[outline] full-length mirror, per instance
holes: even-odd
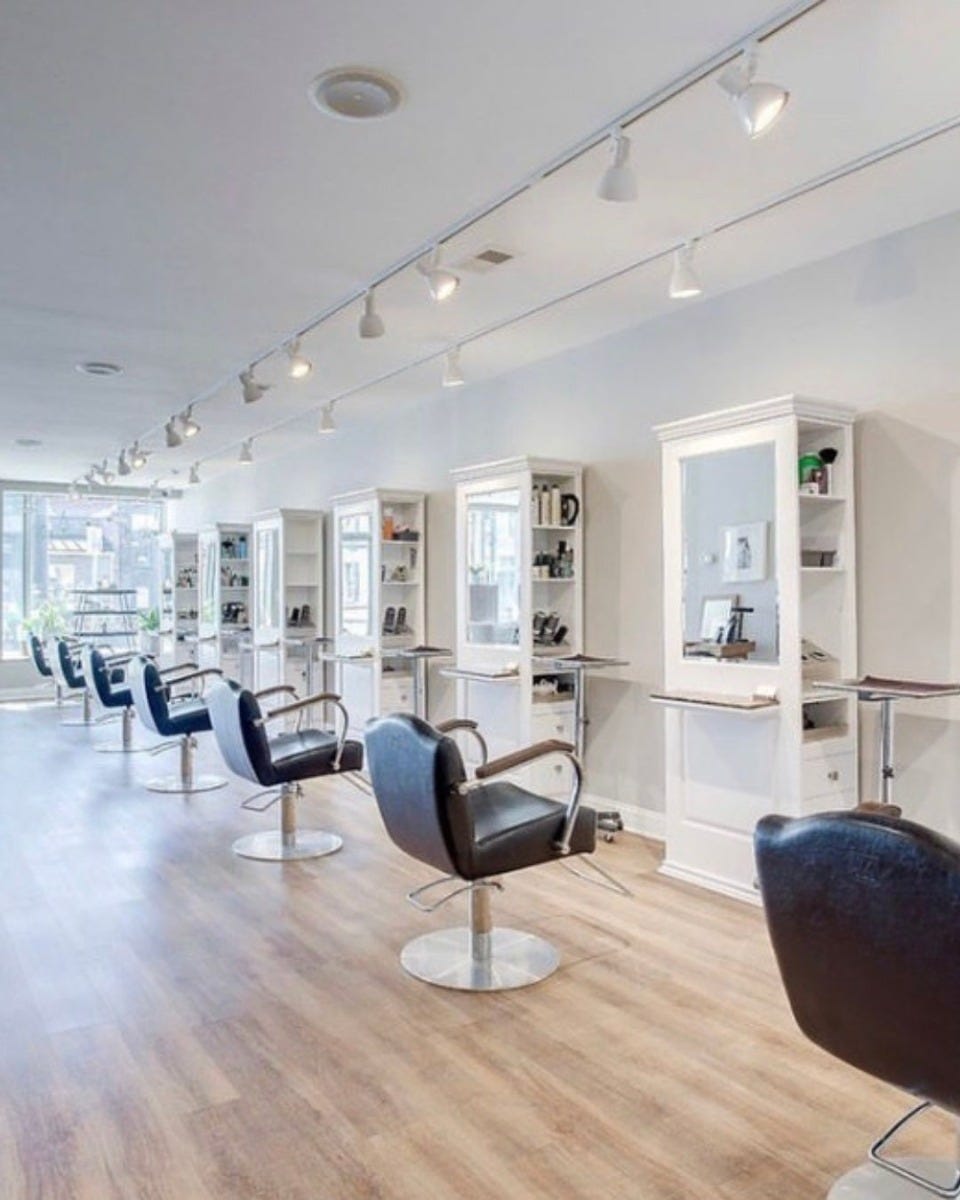
[[[514,487],[473,494],[467,498],[467,541],[468,607],[467,640],[473,644],[516,645],[519,641],[520,578],[520,491]]]
[[[372,520],[369,512],[343,514],[339,519],[340,566],[341,576],[341,610],[340,614],[341,632],[367,638],[372,635],[371,581],[373,561]]]
[[[684,656],[731,662],[773,663],[779,659],[778,600],[775,563],[775,451],[771,442],[685,458],[682,465],[683,573],[683,606]]]
[[[256,530],[255,557],[255,594],[256,598],[255,624],[258,629],[280,630],[279,549],[280,533],[278,525],[271,525]]]
[[[201,634],[210,633],[217,627],[217,542],[216,535],[212,536],[201,534],[199,540],[199,567],[200,589],[199,597],[200,627]]]

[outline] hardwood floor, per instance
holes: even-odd
[[[555,864],[512,877],[494,903],[495,918],[548,935],[563,952],[560,972],[534,989],[488,996],[448,993],[405,977],[397,956],[406,939],[463,919],[456,903],[428,918],[404,903],[404,892],[430,875],[388,843],[372,800],[345,783],[309,785],[301,819],[342,833],[345,849],[331,858],[283,866],[238,859],[231,840],[278,820],[239,810],[244,784],[188,799],[145,792],[145,779],[176,768],[175,757],[97,755],[89,746],[120,731],[60,728],[54,709],[0,710],[0,1194],[7,1200],[295,1200],[515,1198],[810,1200],[861,1159],[871,1137],[906,1106],[902,1096],[819,1053],[796,1032],[786,1007],[759,911],[658,877],[656,847],[630,836],[600,850],[600,860],[635,889],[629,900],[586,885]],[[208,734],[199,756],[203,769],[225,772]]]

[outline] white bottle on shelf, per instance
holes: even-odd
[[[552,488],[550,494],[551,505],[550,524],[558,527],[561,523],[561,494],[559,486],[555,484]]]

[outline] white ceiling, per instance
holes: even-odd
[[[626,109],[739,39],[784,7],[760,0],[532,1],[461,5],[448,0],[230,3],[132,5],[122,0],[63,5],[50,0],[7,0],[0,22],[0,171],[0,223],[4,244],[0,288],[0,476],[68,480],[153,428],[310,318]],[[544,180],[452,241],[446,257],[455,263],[492,244],[517,254],[516,260],[486,275],[469,275],[448,305],[433,305],[413,272],[401,273],[379,290],[387,337],[360,343],[354,308],[335,318],[304,342],[316,370],[303,384],[285,382],[278,362],[259,372],[278,385],[257,405],[243,406],[234,384],[197,407],[204,431],[182,451],[159,451],[144,477],[181,478],[193,457],[207,458],[205,477],[232,464],[239,441],[459,340],[725,222],[835,168],[960,113],[960,6],[952,0],[910,0],[828,0],[764,44],[761,74],[788,85],[793,95],[783,121],[765,140],[746,141],[712,78],[646,116],[630,132],[642,196],[636,205],[606,205],[593,194],[606,154],[601,146]],[[960,207],[960,133],[950,133],[703,242],[697,267],[713,295]],[[664,312],[669,264],[661,260],[466,347],[462,359],[471,378],[487,377]],[[361,125],[322,118],[307,101],[307,85],[323,69],[346,62],[382,67],[403,82],[406,103],[390,120]],[[432,362],[340,404],[341,422],[375,420],[379,406],[435,390],[440,367]],[[313,417],[257,440],[257,454],[279,453],[311,427]],[[100,381],[76,373],[74,363],[91,358],[121,362],[124,376]],[[21,436],[43,438],[44,446],[27,452],[12,443]]]

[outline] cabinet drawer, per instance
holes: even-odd
[[[805,759],[803,763],[803,789],[804,799],[840,797],[842,793],[856,793],[857,769],[856,754],[843,754],[834,756],[818,756]]]
[[[572,708],[557,706],[557,710],[538,711],[534,710],[531,720],[532,742],[554,739],[572,743],[576,740],[574,735],[575,715]]]

